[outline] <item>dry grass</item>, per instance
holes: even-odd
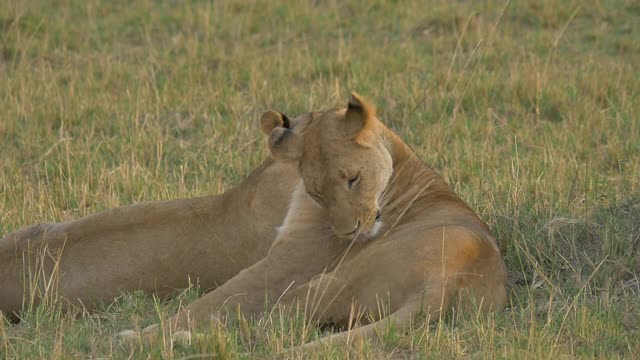
[[[0,233],[42,221],[63,221],[135,201],[194,196],[219,192],[232,186],[260,162],[266,153],[255,120],[264,109],[273,108],[293,114],[343,103],[353,88],[378,104],[380,117],[410,143],[423,159],[437,168],[490,225],[499,240],[510,274],[510,307],[490,318],[447,318],[431,326],[418,322],[407,335],[390,330],[377,341],[344,349],[328,349],[324,356],[416,358],[601,358],[636,357],[640,349],[640,123],[640,6],[629,0],[573,1],[554,0],[461,2],[437,1],[301,1],[285,5],[275,1],[168,2],[28,1],[8,0],[0,4]],[[128,347],[114,340],[113,334],[132,325],[145,326],[171,314],[179,304],[199,296],[197,289],[188,289],[178,298],[161,302],[140,294],[126,294],[96,313],[62,312],[57,301],[29,310],[18,327],[0,321],[0,358],[179,358],[185,356],[268,357],[284,347],[318,336],[321,330],[309,328],[294,315],[272,316],[262,322],[246,321],[232,327],[212,329],[209,340],[189,346]]]

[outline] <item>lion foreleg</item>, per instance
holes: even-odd
[[[180,311],[172,318],[166,321],[162,327],[154,325],[144,329],[142,334],[146,341],[163,331],[165,335],[185,337],[185,331],[189,332],[207,325],[213,320],[223,322],[228,319],[233,320],[239,312],[246,317],[256,316],[265,311],[265,304],[274,304],[286,290],[296,285],[307,282],[314,276],[322,272],[336,251],[323,238],[324,242],[300,242],[298,249],[294,250],[289,246],[283,246],[279,249],[274,247],[267,257],[246,269],[219,287],[189,305]],[[119,334],[124,338],[136,339],[138,335],[128,330]],[[298,256],[291,257],[292,252]]]

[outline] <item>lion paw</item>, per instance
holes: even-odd
[[[172,339],[174,344],[185,345],[190,345],[192,340],[192,336],[190,331],[178,331],[173,334]]]
[[[119,332],[115,337],[119,339],[129,343],[134,342],[138,339],[138,334],[136,331],[132,330],[126,330]]]
[[[147,337],[158,334],[160,329],[158,324],[156,324],[148,326],[142,330],[142,335]]]
[[[159,331],[158,324],[152,325],[145,328],[140,332],[132,330],[126,330],[119,332],[116,336],[116,338],[129,343],[134,343],[140,340],[144,343],[153,343],[155,338]]]
[[[157,324],[144,328],[140,333],[133,330],[126,330],[119,332],[115,337],[127,343],[133,343],[141,339],[143,343],[153,343],[160,329]],[[198,334],[192,335],[191,331],[179,330],[174,333],[171,337],[172,343],[175,345],[182,345],[180,346],[190,345],[192,341],[201,339],[204,335]]]

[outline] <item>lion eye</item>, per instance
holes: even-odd
[[[351,189],[358,183],[360,179],[360,175],[358,173],[356,176],[348,180],[348,186],[349,190],[353,190]]]
[[[318,202],[322,202],[322,196],[317,192],[308,192],[308,195],[312,197],[312,198]]]

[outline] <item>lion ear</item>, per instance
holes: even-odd
[[[267,135],[271,134],[273,129],[280,127],[290,129],[291,125],[289,118],[285,115],[281,113],[277,112],[273,110],[268,110],[261,115],[260,122],[260,126],[263,133]]]
[[[260,121],[261,130],[265,133],[269,135],[269,147],[274,158],[287,159],[293,160],[301,157],[302,146],[300,136],[291,130],[291,122],[284,114],[271,110],[269,110],[262,114]]]
[[[300,134],[298,134],[291,130],[283,127],[276,127],[271,132],[269,139],[269,148],[274,158],[278,159],[295,160],[299,159],[302,155],[303,146],[302,142],[302,138]]]
[[[352,95],[347,107],[344,124],[344,130],[349,137],[353,136],[357,143],[367,146],[373,143],[377,134],[378,122],[375,113],[375,109],[373,105],[368,102],[355,92],[352,92]]]

